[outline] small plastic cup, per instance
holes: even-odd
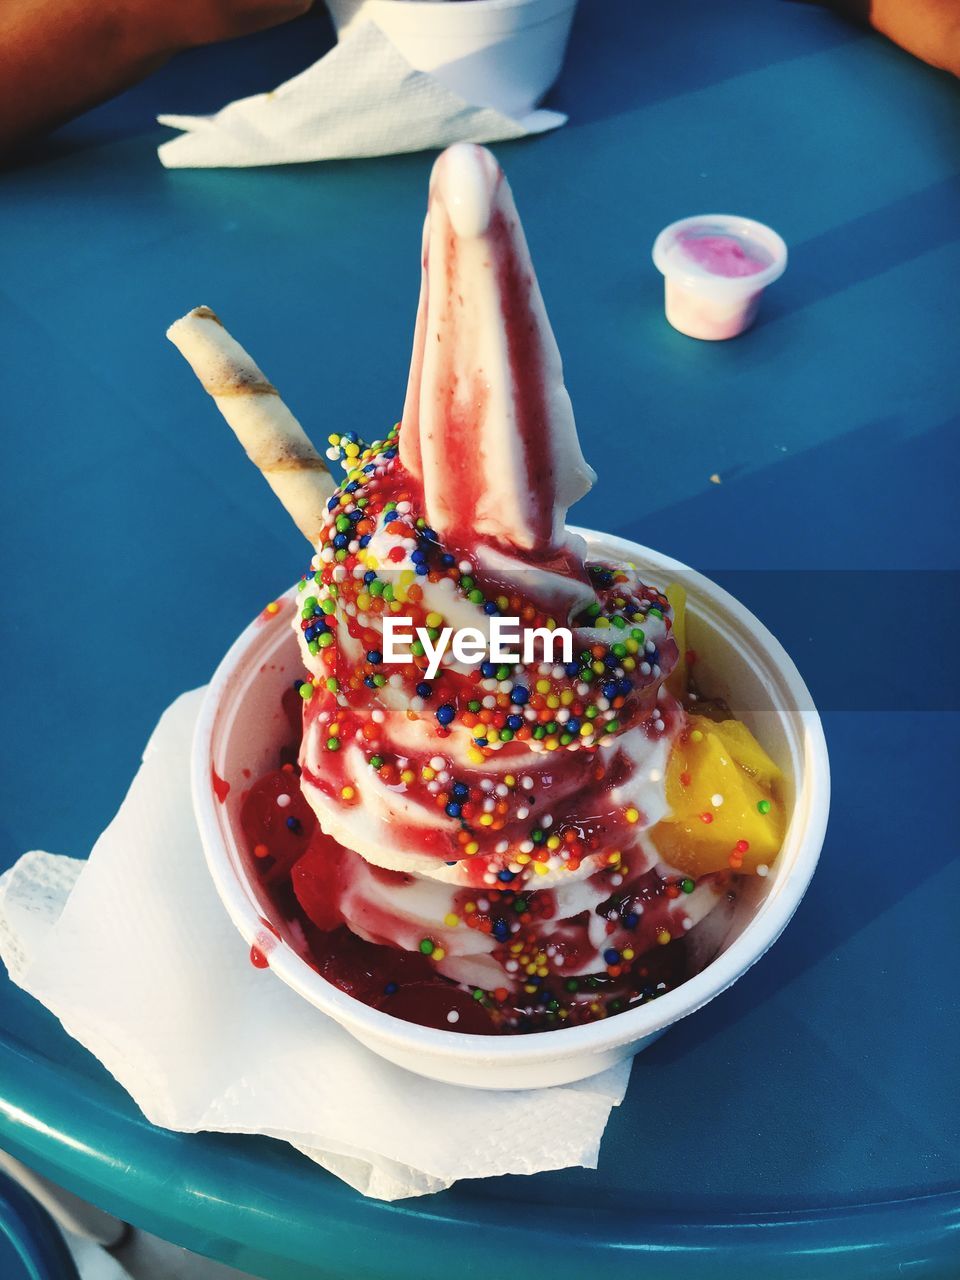
[[[782,238],[771,228],[751,219],[729,214],[706,214],[689,217],[670,224],[660,232],[653,246],[653,260],[665,281],[665,309],[667,321],[679,332],[701,340],[716,341],[738,336],[753,324],[764,289],[782,275],[787,265],[787,248]]]

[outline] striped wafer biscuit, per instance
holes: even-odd
[[[256,466],[305,537],[314,545],[320,534],[323,511],[336,484],[324,462],[292,413],[248,353],[232,338],[213,311],[201,305],[176,322],[168,330],[166,335],[183,355]]]

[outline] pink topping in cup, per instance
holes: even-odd
[[[709,229],[700,230],[688,229],[677,234],[676,242],[686,256],[705,271],[713,275],[731,278],[750,276],[764,270],[774,259],[762,246],[749,243],[731,234]]]

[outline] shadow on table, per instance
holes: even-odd
[[[923,857],[909,857],[909,874],[904,876],[904,846],[894,836],[892,813],[901,797],[951,795],[956,756],[956,694],[934,681],[944,694],[939,713],[929,699],[904,702],[882,697],[859,704],[874,709],[848,710],[855,703],[838,701],[821,708],[831,759],[833,804],[821,864],[796,917],[776,949],[729,992],[677,1027],[643,1054],[644,1062],[672,1062],[727,1028],[824,959],[959,857],[955,842],[943,839],[942,805],[912,805],[907,845]],[[861,578],[876,576],[880,606],[891,608],[891,578],[901,584],[894,598],[905,603],[924,584],[955,578],[955,573],[917,573],[916,564],[956,565],[952,478],[960,457],[960,422],[955,418],[921,434],[911,434],[906,421],[894,417],[859,428],[723,486],[617,528],[617,534],[644,543],[655,528],[703,530],[705,507],[717,529],[745,528],[744,545],[731,544],[731,563],[756,565],[758,552],[748,530],[770,529],[764,564],[798,564],[831,565],[831,544],[845,547]],[[761,601],[744,601],[774,628],[816,692],[819,680],[813,667],[826,656],[856,679],[860,648],[885,644],[872,619],[885,615],[858,604],[818,612],[816,599],[771,617]],[[897,556],[896,535],[876,551],[877,530],[911,509],[923,512],[915,522],[929,528],[929,545],[921,538],[907,543],[905,557]],[[917,197],[916,212],[931,218],[934,198],[928,191]],[[893,750],[905,732],[915,736],[914,751]],[[955,599],[929,603],[931,611],[958,609]],[[797,549],[791,529],[813,530]],[[957,687],[948,662],[938,678]],[[875,228],[878,246],[883,233],[881,216]],[[810,526],[811,503],[821,515]],[[956,622],[945,626],[945,634],[956,634]],[[890,476],[897,476],[896,492],[890,491]],[[713,574],[723,584],[724,571]]]
[[[768,327],[783,317],[949,244],[960,243],[960,174],[956,174],[791,247],[788,274],[783,286],[766,296],[757,327]]]
[[[741,0],[736,7],[704,3],[700,0],[674,0],[667,6],[640,6],[632,0],[582,0],[572,33],[568,58],[559,85],[545,104],[567,112],[576,123],[590,123],[623,114],[656,102],[694,92],[735,77],[874,36],[826,10],[811,6],[807,12],[798,12],[799,5],[770,4],[768,0]],[[634,10],[642,8],[646,18],[637,22]]]
[[[871,784],[870,774],[886,739],[904,731],[907,716],[855,713],[824,717],[833,774],[833,801],[828,832],[818,871],[796,915],[773,951],[737,983],[736,987],[678,1025],[644,1053],[644,1065],[677,1061],[732,1027],[809,970],[840,949],[860,931],[896,906],[901,899],[931,881],[960,855],[941,835],[941,814],[917,811],[910,837],[911,848],[924,849],[923,859],[911,859],[908,875],[898,863],[896,850],[885,866],[877,852],[890,846],[890,810],[882,798],[894,781],[881,775]],[[948,760],[936,761],[932,747],[936,740],[928,722],[922,726],[927,745],[901,764],[897,784],[905,794],[937,793],[937,781],[933,774],[939,769],[947,786]],[[957,717],[942,716],[940,734],[947,757]],[[891,915],[890,930],[899,927],[895,914]]]
[[[173,130],[159,134],[156,118],[158,108],[176,114],[212,114],[234,99],[270,90],[303,70],[334,44],[333,29],[323,5],[291,23],[249,36],[182,52],[141,83],[73,120],[49,136],[35,141],[5,164],[9,170],[53,163],[66,157],[157,131],[158,143],[176,135]],[[0,161],[0,179],[5,167]]]
[[[660,506],[654,505],[630,519],[618,522],[612,533],[643,545],[663,546],[665,530],[669,530],[669,550],[678,560],[723,579],[725,571],[816,570],[898,570],[907,573],[919,566],[940,570],[960,568],[956,544],[948,532],[956,526],[955,474],[960,464],[960,419],[955,415],[919,431],[906,408],[867,422],[856,422],[852,405],[850,428],[794,453],[772,453],[743,473],[725,472],[723,484],[707,486],[692,496]],[[912,508],[919,516],[905,525],[901,514]],[[762,620],[766,620],[761,601],[756,602]],[[709,534],[719,531],[723,537],[709,541]],[[837,547],[842,549],[843,562],[837,563]],[[689,447],[681,437],[678,447]]]
[[[752,470],[725,473],[723,484],[618,525],[616,532],[634,542],[657,545],[668,528],[671,552],[730,592],[781,640],[802,674],[816,706],[822,712],[939,712],[960,710],[960,677],[951,645],[924,643],[923,680],[914,662],[890,660],[900,645],[884,643],[884,624],[875,632],[866,620],[879,619],[898,602],[922,603],[924,634],[949,637],[960,633],[960,558],[952,531],[958,527],[953,479],[960,464],[960,415],[920,431],[908,410],[854,428],[793,455],[773,454],[773,460]],[[916,513],[907,526],[901,514]]]
[[[651,9],[647,20],[636,18],[636,0],[585,0],[579,11],[561,81],[545,105],[570,112],[577,123],[600,120],[774,64],[806,56],[870,36],[818,7],[788,22],[781,6],[761,0],[743,0],[734,12],[695,0],[678,0],[662,13]],[[319,6],[295,22],[244,38],[183,52],[142,83],[85,114],[32,145],[7,167],[24,167],[51,163],[67,156],[156,130],[157,102],[170,113],[210,114],[236,98],[266,91],[305,69],[331,47],[335,39],[325,7]]]

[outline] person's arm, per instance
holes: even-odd
[[[0,153],[123,90],[156,69],[174,53],[189,47],[241,35],[289,20],[310,8],[312,0],[2,0],[0,7]]]
[[[956,0],[872,0],[870,18],[873,26],[922,60],[956,75],[960,75],[960,2]]]
[[[934,66],[960,77],[960,0],[831,0],[834,7],[850,16],[869,23],[877,30],[919,58]]]

